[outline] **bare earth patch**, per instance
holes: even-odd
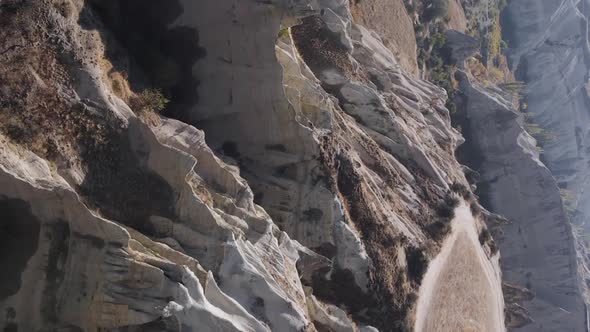
[[[468,206],[462,203],[455,211],[456,216],[453,221],[453,234],[446,239],[439,255],[431,262],[420,289],[416,314],[416,320],[415,331],[442,332],[476,331],[481,332],[488,331],[493,332],[504,331],[503,314],[503,299],[500,286],[497,282],[496,272],[492,266],[479,242],[474,220]]]
[[[391,50],[402,67],[412,73],[417,74],[418,70],[417,61],[417,52],[416,39],[412,20],[408,14],[402,0],[364,0],[351,5],[351,12],[355,22],[375,31],[382,38],[385,45]]]

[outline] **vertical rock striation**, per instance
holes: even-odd
[[[460,120],[467,142],[462,151],[468,165],[479,173],[478,190],[483,204],[493,212],[506,217],[509,221],[493,220],[488,226],[492,228],[494,236],[502,253],[502,268],[504,281],[528,288],[535,294],[534,298],[521,304],[528,310],[533,322],[521,329],[526,331],[559,330],[585,331],[586,313],[577,258],[576,244],[571,224],[562,203],[557,183],[551,173],[539,160],[535,141],[521,126],[518,113],[497,93],[471,82],[467,75],[460,73],[462,98]]]
[[[502,267],[505,281],[526,288],[534,295],[523,302],[507,303],[509,327],[524,331],[555,330],[587,331],[586,249],[580,242],[571,223],[572,219],[583,224],[584,205],[578,205],[578,210],[573,216],[564,201],[563,189],[575,190],[577,199],[582,198],[586,167],[582,167],[583,156],[568,158],[569,151],[581,151],[570,138],[574,137],[576,130],[567,124],[578,126],[585,122],[575,114],[586,113],[585,101],[587,97],[581,73],[585,71],[586,38],[581,36],[585,20],[573,2],[560,3],[512,1],[507,11],[504,30],[510,35],[512,61],[518,74],[526,83],[522,108],[526,110],[526,116],[514,109],[505,92],[496,87],[486,87],[475,82],[467,73],[460,71],[457,76],[460,82],[459,112],[456,116],[467,142],[460,150],[461,158],[478,173],[476,180],[479,194],[486,208],[507,218],[506,222],[490,224],[503,256]],[[470,52],[470,40],[452,31],[449,35],[453,57],[461,65]],[[524,130],[531,120],[547,130],[551,139],[538,142]],[[520,304],[529,312],[530,319],[521,319],[511,315],[524,316]],[[567,36],[578,35],[577,43]],[[518,297],[509,295],[506,301]],[[544,149],[539,151],[538,144]]]
[[[577,242],[579,281],[578,291],[588,304],[588,259],[586,246],[583,236],[587,233],[590,204],[588,172],[589,151],[588,146],[589,107],[588,72],[589,66],[588,25],[589,3],[585,1],[533,1],[519,0],[510,3],[504,16],[504,25],[509,31],[510,57],[519,79],[525,82],[524,100],[527,106],[526,112],[532,122],[541,127],[545,133],[542,143],[543,150],[542,159],[556,179],[570,218],[575,225],[579,236]]]
[[[140,331],[412,331],[418,291],[430,260],[437,255],[446,236],[454,232],[450,224],[458,195],[472,201],[462,169],[453,154],[462,137],[451,126],[445,91],[404,71],[380,36],[355,23],[347,1],[312,1],[178,0],[162,5],[161,1],[10,1],[0,4],[0,208],[3,241],[15,255],[2,254],[3,281],[0,296],[0,324],[5,330]],[[477,269],[497,269],[498,257],[490,238],[479,241]],[[469,226],[473,233],[486,230],[479,213]],[[498,286],[490,288],[499,311],[503,304]],[[171,101],[163,116],[154,112],[167,104],[157,88]],[[490,285],[499,285],[499,273],[492,273]],[[493,326],[504,326],[501,317],[493,319]]]

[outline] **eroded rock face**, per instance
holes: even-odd
[[[513,295],[507,298],[508,326],[522,331],[559,330],[585,331],[586,315],[576,243],[570,222],[561,200],[559,189],[551,172],[540,160],[535,140],[522,128],[522,118],[498,92],[473,83],[462,71],[459,75],[462,95],[461,113],[457,115],[467,141],[461,152],[467,164],[479,173],[478,192],[484,205],[491,211],[502,215],[509,220],[490,220],[490,226],[502,254],[502,264],[503,278],[508,282],[524,287],[534,294],[533,298],[515,299]]]
[[[409,13],[406,8],[404,1],[398,0],[389,1],[385,0],[369,0],[365,1],[355,1],[351,3],[351,11],[357,23],[369,29],[374,31],[383,38],[384,45],[393,53],[403,69],[409,73],[418,75],[417,52],[416,37],[414,29],[414,24],[416,13]],[[455,10],[456,6],[450,6]],[[457,4],[454,0],[452,4]],[[460,15],[458,9],[457,14]]]
[[[0,260],[4,274],[0,296],[1,326],[12,330],[217,331],[313,331],[327,328],[337,331],[404,331],[413,329],[413,311],[422,277],[450,229],[453,191],[467,183],[453,152],[463,138],[451,127],[445,91],[404,71],[379,35],[353,22],[347,1],[210,1],[178,0],[165,9],[157,2],[45,1],[32,2],[11,1],[0,6],[0,99],[0,206],[2,229],[12,234],[6,245],[22,248],[16,256]],[[165,117],[155,114],[139,90],[158,86],[172,100]],[[127,31],[121,27],[132,5],[145,14]],[[499,256],[489,250],[486,257],[494,267]],[[278,31],[297,24],[287,34]]]
[[[588,141],[587,134],[590,121],[588,117],[588,70],[589,66],[588,29],[588,3],[584,1],[533,1],[519,0],[510,3],[503,18],[504,29],[509,31],[510,56],[518,78],[526,83],[526,88],[523,92],[529,119],[543,129],[544,133],[540,143],[543,149],[542,160],[556,179],[562,195],[562,199],[568,210],[568,215],[572,222],[585,234],[587,230],[589,212],[588,179]],[[578,285],[576,293],[583,294],[587,304],[589,299],[587,289],[588,261],[585,241],[577,239]]]

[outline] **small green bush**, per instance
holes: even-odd
[[[574,195],[570,190],[564,189],[560,189],[560,195],[562,199],[563,204],[566,211],[570,215],[574,213],[576,209],[576,201]]]
[[[278,38],[282,38],[288,36],[290,33],[290,31],[288,27],[287,27],[279,29]]]
[[[169,101],[163,94],[159,89],[146,89],[140,93],[135,96],[131,98],[130,105],[132,109],[136,111],[159,112],[163,111],[166,107]]]

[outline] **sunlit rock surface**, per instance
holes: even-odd
[[[64,330],[79,331],[412,331],[418,291],[430,260],[437,256],[446,237],[454,234],[450,222],[455,196],[470,196],[463,170],[453,155],[462,138],[451,126],[445,91],[404,71],[379,35],[353,22],[347,1],[173,1],[164,5],[156,1],[9,1],[0,5],[0,117],[0,211],[6,254],[2,256],[2,290],[0,294],[1,326],[8,331]],[[141,90],[159,87],[170,101],[162,116],[157,114]],[[498,256],[489,238],[476,250],[485,262],[472,268],[497,267]],[[499,274],[490,274],[491,295],[501,304]],[[479,214],[472,222],[479,232],[485,229]],[[504,326],[501,316],[491,326]]]

